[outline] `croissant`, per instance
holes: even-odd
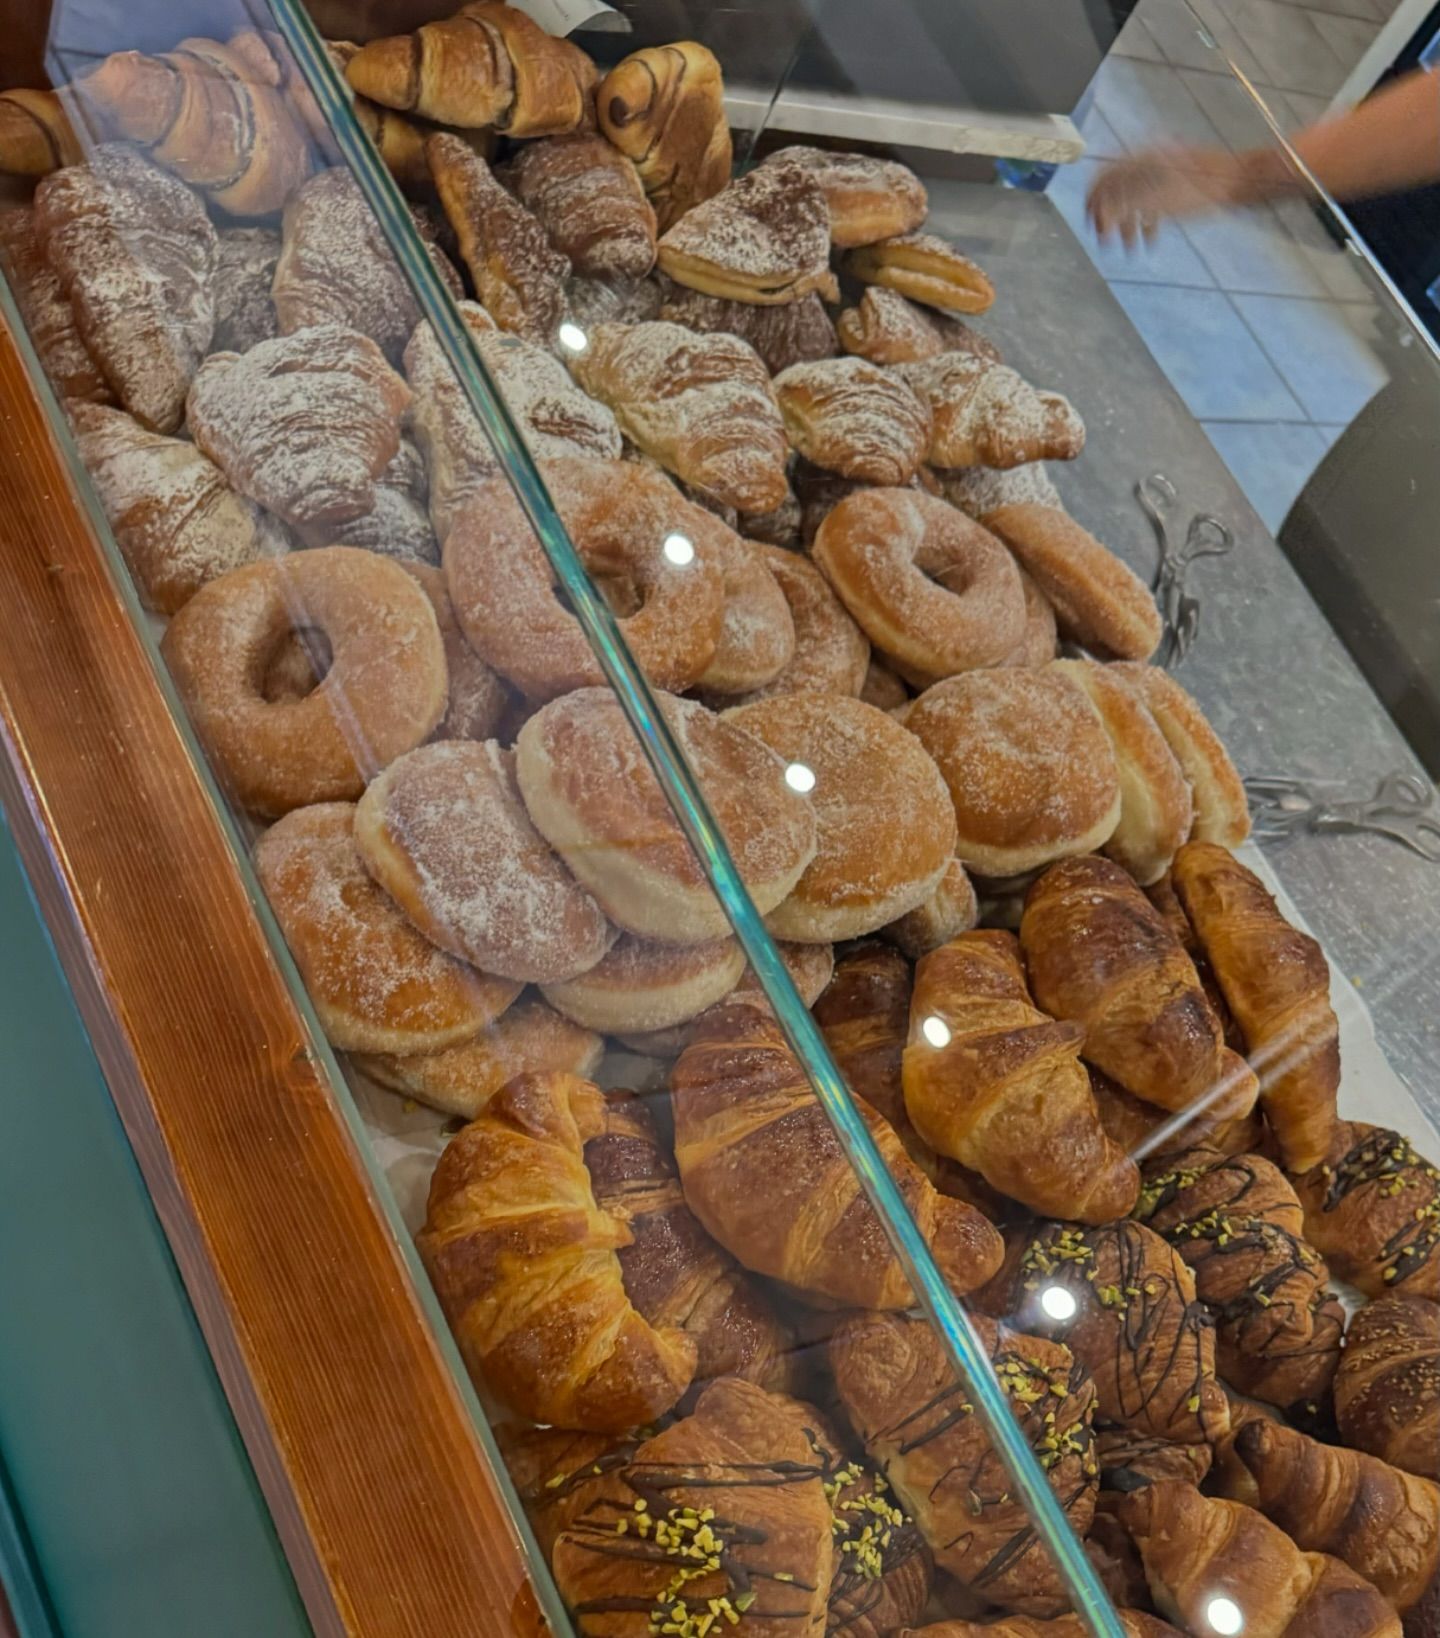
[[[1249,1119],[1214,1122],[1203,1109],[1172,1117],[1154,1105],[1132,1096],[1093,1065],[1087,1066],[1101,1124],[1112,1140],[1138,1162],[1152,1161],[1200,1144],[1227,1154],[1251,1152],[1263,1138],[1263,1126],[1253,1129]]]
[[[1072,460],[1084,450],[1084,424],[1068,401],[1058,394],[1036,390],[1014,370],[974,352],[951,351],[895,367],[899,375],[932,410],[933,422],[928,457],[930,464],[941,468],[984,467],[1007,469],[1042,460]]]
[[[454,16],[422,26],[415,34],[382,38],[362,46],[347,62],[345,72],[353,88],[374,103],[444,124],[470,128],[497,126],[515,138],[552,135],[577,129],[586,119],[597,74],[588,56],[569,41],[550,36],[523,11],[496,0],[478,0],[461,8]]]
[[[1440,1476],[1440,1306],[1422,1297],[1394,1296],[1370,1303],[1353,1317],[1334,1387],[1336,1417],[1344,1441],[1405,1471],[1433,1479]]]
[[[1227,1046],[1243,1055],[1244,1040],[1215,979],[1203,950],[1174,888],[1173,872],[1168,869],[1161,878],[1145,888],[1146,895],[1176,936],[1195,966],[1207,999],[1220,1022]]]
[[[1401,1133],[1363,1123],[1338,1121],[1329,1149],[1321,1163],[1291,1178],[1304,1211],[1306,1236],[1330,1261],[1337,1275],[1373,1298],[1394,1292],[1440,1300],[1440,1169],[1424,1159]]]
[[[47,262],[38,239],[33,209],[24,206],[0,213],[0,260],[30,340],[59,398],[103,405],[113,402],[113,395],[81,338],[70,303],[55,272]]]
[[[1080,1616],[1067,1614],[1046,1620],[1027,1616],[1007,1616],[997,1622],[980,1624],[962,1620],[945,1620],[920,1628],[907,1629],[898,1638],[1087,1638],[1091,1629]],[[1136,1610],[1114,1609],[1114,1614],[1128,1638],[1182,1638],[1176,1628],[1155,1616]]]
[[[1096,1381],[1098,1414],[1115,1424],[1176,1443],[1210,1442],[1223,1436],[1229,1420],[1225,1393],[1215,1374],[1215,1337],[1209,1320],[1197,1300],[1192,1272],[1160,1236],[1136,1222],[1124,1221],[1091,1228],[1052,1223],[1009,1235],[1004,1269],[975,1299],[985,1313],[1009,1318],[1035,1333],[1061,1339]],[[1073,1306],[1072,1318],[1056,1319]]]
[[[1086,1072],[1079,1060],[1082,1032],[1077,1026],[1048,1020],[1029,1000],[1018,943],[1012,933],[972,930],[922,958],[917,967],[903,1065],[905,1106],[923,1142],[980,1173],[993,1188],[1042,1214],[1100,1223],[1125,1215],[1135,1203],[1140,1181],[1136,1165],[1105,1135]]]
[[[1329,966],[1317,941],[1287,923],[1261,881],[1225,848],[1210,842],[1190,842],[1177,853],[1173,869],[1174,886],[1244,1039],[1260,1084],[1260,1100],[1288,1172],[1304,1172],[1324,1160],[1334,1135],[1340,1068],[1339,1027],[1329,999]]]
[[[1227,1630],[1210,1617],[1220,1599],[1237,1608],[1247,1633],[1259,1638],[1402,1638],[1399,1617],[1384,1595],[1338,1560],[1320,1553],[1302,1552],[1285,1533],[1248,1506],[1222,1499],[1207,1498],[1191,1485],[1170,1481],[1140,1489],[1119,1502],[1119,1516],[1139,1546],[1154,1599],[1162,1613],[1192,1633]]]
[[[17,88],[0,92],[0,173],[41,177],[61,167],[78,163],[85,157],[60,98],[52,91]]]
[[[641,279],[654,266],[657,233],[655,213],[647,199],[635,167],[603,137],[590,131],[526,144],[508,167],[504,178],[521,203],[536,216],[554,248],[567,257],[577,276],[600,279]]]
[[[790,1384],[793,1342],[762,1292],[706,1234],[685,1202],[679,1180],[640,1098],[625,1092],[607,1092],[599,1134],[587,1140],[584,1156],[598,1207],[628,1227],[633,1240],[618,1253],[627,1294],[645,1320],[659,1329],[680,1329],[695,1340],[697,1351],[696,1384],[733,1374],[783,1392]]]
[[[551,1555],[556,1582],[586,1638],[645,1638],[670,1623],[678,1633],[723,1632],[740,1625],[742,1638],[822,1638],[833,1569],[832,1516],[818,1456],[790,1404],[747,1382],[729,1377],[705,1389],[691,1414],[640,1445],[629,1462],[614,1467],[585,1486],[586,1502],[559,1535]]]
[[[1328,1270],[1317,1252],[1302,1238],[1302,1212],[1293,1190],[1274,1164],[1253,1153],[1228,1159],[1211,1150],[1195,1149],[1170,1158],[1158,1174],[1148,1177],[1134,1216],[1165,1237],[1194,1272],[1198,1296],[1217,1316],[1217,1364],[1224,1378],[1241,1392],[1286,1408],[1325,1398],[1339,1361],[1346,1316],[1337,1297],[1328,1288]]]
[[[696,335],[678,325],[659,321],[628,326],[601,323],[590,332],[587,347],[572,360],[572,370],[586,391],[611,407],[623,431],[640,449],[695,490],[701,498],[747,512],[766,512],[782,503],[789,492],[786,474],[788,451],[784,427],[763,362],[748,345],[730,334]]]
[[[213,282],[218,256],[218,238],[196,194],[136,153],[120,145],[103,145],[94,151],[88,164],[58,170],[38,184],[35,195],[35,226],[46,257],[72,307],[78,334],[122,406],[151,431],[172,432],[180,425],[190,380],[209,346],[214,326]]]
[[[525,1074],[510,1082],[447,1146],[431,1181],[427,1217],[416,1241],[471,1371],[516,1409],[538,1421],[597,1432],[621,1432],[671,1409],[689,1385],[698,1358],[695,1341],[677,1328],[656,1329],[641,1317],[626,1297],[617,1252],[632,1241],[623,1223],[597,1206],[583,1159],[584,1142],[603,1130],[604,1095],[590,1083],[568,1074]]]
[[[1129,1429],[1107,1426],[1096,1429],[1096,1445],[1101,1491],[1126,1493],[1143,1485],[1166,1479],[1176,1479],[1199,1485],[1211,1469],[1214,1454],[1210,1445],[1201,1443],[1178,1444]]]
[[[983,1427],[955,1377],[941,1343],[927,1321],[896,1314],[856,1314],[842,1324],[830,1344],[829,1357],[842,1403],[857,1432],[931,1545],[937,1563],[986,1602],[1036,1615],[1056,1615],[1065,1607],[1064,1586]],[[1067,1348],[981,1320],[975,1322],[1012,1409],[1074,1528],[1083,1538],[1093,1515],[1098,1475],[1092,1427],[1096,1389]]]
[[[851,1306],[905,1309],[914,1297],[882,1226],[806,1078],[773,1019],[751,1006],[733,1003],[706,1013],[671,1073],[677,1160],[688,1203],[709,1232],[748,1268],[784,1281],[804,1295]],[[871,1109],[858,1105],[920,1231],[955,1292],[969,1292],[997,1270],[1004,1250],[998,1234],[976,1209],[939,1195],[906,1155],[893,1129]]]
[[[1037,1003],[1055,1017],[1074,1020],[1085,1028],[1083,1055],[1133,1094],[1172,1111],[1207,1109],[1212,1120],[1239,1116],[1254,1104],[1256,1085],[1225,1048],[1219,1022],[1211,1011],[1193,965],[1175,937],[1129,875],[1113,862],[1092,856],[1064,860],[1044,872],[1027,894],[1020,935]]]
[[[855,357],[819,360],[790,366],[775,379],[774,390],[793,448],[814,464],[862,482],[893,487],[908,484],[924,458],[930,434],[930,410],[893,373]]]
[[[616,148],[633,162],[654,206],[662,233],[694,206],[720,192],[731,179],[732,142],[724,105],[723,80],[719,62],[709,50],[693,41],[682,41],[641,50],[625,58],[603,78],[595,102],[600,129]]]
[[[995,363],[1001,362],[999,349],[960,319],[919,307],[894,290],[877,285],[866,286],[858,305],[846,308],[836,326],[839,341],[844,350],[884,366],[915,362],[949,351],[972,352]]]
[[[799,301],[777,306],[768,306],[703,294],[672,283],[657,316],[702,333],[723,332],[738,336],[752,346],[773,376],[796,364],[834,357],[838,349],[835,330],[821,296],[813,292]]]
[[[633,1437],[624,1438],[567,1429],[506,1424],[495,1429],[496,1441],[509,1476],[548,1562],[555,1542],[590,1502],[596,1490],[595,1481],[613,1469],[630,1463],[640,1442]]]

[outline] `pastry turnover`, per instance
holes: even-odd
[[[912,232],[923,223],[929,206],[925,188],[913,171],[901,164],[874,156],[795,145],[778,150],[765,161],[766,165],[794,164],[809,172],[823,188],[829,212],[831,241],[836,247],[847,248],[872,244]]]
[[[948,351],[971,353],[995,363],[1002,362],[998,348],[961,320],[919,307],[894,290],[876,284],[866,288],[858,304],[843,311],[836,326],[843,350],[884,366],[918,362]]]
[[[822,298],[814,292],[795,302],[769,306],[709,295],[672,284],[658,316],[703,333],[724,332],[740,337],[752,346],[772,373],[776,375],[796,364],[834,357],[838,350],[836,334]]]
[[[862,282],[891,289],[912,300],[949,312],[984,313],[994,302],[994,288],[981,268],[944,240],[932,234],[911,232],[851,251],[845,260],[845,268]]]

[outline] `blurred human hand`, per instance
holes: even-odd
[[[1087,214],[1101,240],[1117,234],[1129,249],[1140,239],[1153,241],[1163,221],[1246,204],[1248,173],[1243,158],[1226,150],[1198,148],[1155,149],[1108,165],[1094,183],[1087,198]]]

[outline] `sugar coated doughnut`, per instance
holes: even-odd
[[[761,549],[731,531],[711,531],[722,569],[724,604],[720,634],[711,661],[699,679],[699,687],[713,694],[740,694],[769,683],[788,665],[795,651],[796,631],[788,602]]]
[[[509,694],[504,684],[467,643],[454,612],[443,573],[436,566],[408,560],[401,565],[421,586],[433,606],[444,646],[449,686],[446,713],[435,733],[435,738],[484,740],[493,737],[508,705]]]
[[[627,645],[650,680],[658,687],[677,690],[693,686],[712,662],[721,635],[723,612],[723,566],[733,533],[707,511],[685,500],[660,472],[633,462],[613,462],[574,457],[541,462],[541,469],[565,526],[587,569],[613,603]],[[549,563],[506,478],[497,477],[480,486],[445,540],[443,566],[460,625],[479,656],[528,696],[543,701],[603,681],[603,674],[576,618],[560,603]]]
[[[426,739],[446,709],[447,677],[442,636],[426,594],[397,562],[357,547],[328,547],[247,565],[206,584],[174,618],[162,641],[162,653],[222,783],[243,807],[271,818],[308,804],[357,798],[372,774]],[[263,688],[270,660],[296,631],[319,631],[332,657],[324,681],[302,697],[267,700]]]
[[[562,983],[542,986],[542,993],[555,1009],[583,1026],[608,1033],[661,1030],[683,1023],[734,990],[746,965],[743,953],[733,938],[684,946],[658,943],[625,933],[599,963],[582,976]]]
[[[1025,570],[1020,570],[1026,610],[1025,631],[1019,643],[1000,663],[1007,666],[1037,666],[1046,664],[1055,658],[1057,644],[1057,621],[1055,611],[1034,580]]]
[[[807,790],[816,815],[818,849],[789,896],[765,918],[774,936],[801,942],[829,942],[872,932],[926,901],[955,853],[955,820],[939,770],[916,738],[880,710],[857,699],[816,694],[790,694],[736,708],[723,719],[752,733],[783,758],[798,787]]]
[[[728,935],[729,923],[617,700],[605,689],[585,689],[550,703],[525,724],[516,743],[519,786],[532,821],[614,920],[627,930],[668,943],[702,943]],[[701,788],[757,908],[764,914],[783,901],[815,854],[815,819],[808,800],[786,785],[784,764],[762,742],[694,702],[661,695],[660,707]]]
[[[375,1053],[425,1053],[448,1048],[473,1037],[502,1014],[519,993],[521,985],[476,971],[429,943],[367,874],[353,836],[354,805],[328,803],[295,810],[265,832],[254,851],[257,873],[330,1042],[342,1050]]]
[[[1010,553],[994,536],[946,502],[911,489],[860,490],[840,501],[820,525],[813,546],[813,557],[851,614],[876,646],[911,673],[929,681],[1001,662],[1024,636],[1026,609],[1018,568]]]
[[[367,869],[432,942],[487,971],[529,982],[548,982],[576,976],[601,960],[616,936],[596,901],[575,879],[530,822],[515,785],[514,755],[494,742],[441,741],[421,748],[391,764],[368,788],[356,811],[356,839]]]
[[[931,895],[921,904],[882,929],[882,937],[911,959],[915,960],[975,927],[979,919],[979,903],[974,887],[964,866],[958,858],[952,858]]]
[[[510,1079],[524,1072],[573,1074],[589,1079],[598,1068],[605,1047],[601,1037],[561,1016],[541,1000],[522,1000],[513,1005],[494,1022],[463,1044],[433,1052],[406,1054],[352,1054],[352,1063],[376,1083],[451,1115],[472,1120]]]
[[[1008,878],[1070,855],[1095,851],[1109,839],[1121,816],[1117,766],[1101,719],[1083,691],[1054,670],[1004,668],[973,672],[937,684],[910,705],[905,724],[934,758],[950,792],[958,826],[957,856],[970,870],[989,878]]]
[[[789,606],[795,633],[794,653],[789,663],[771,680],[731,705],[788,693],[811,692],[856,696],[864,685],[872,651],[867,639],[808,558],[796,552],[773,547],[757,547]]]

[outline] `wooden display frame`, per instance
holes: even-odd
[[[114,1100],[156,1206],[317,1634],[366,1638],[534,1638],[549,1630],[528,1574],[526,1552],[468,1407],[419,1299],[407,1264],[252,902],[205,783],[197,771],[68,466],[20,346],[0,315],[0,576],[7,612],[0,658],[0,800]]]

